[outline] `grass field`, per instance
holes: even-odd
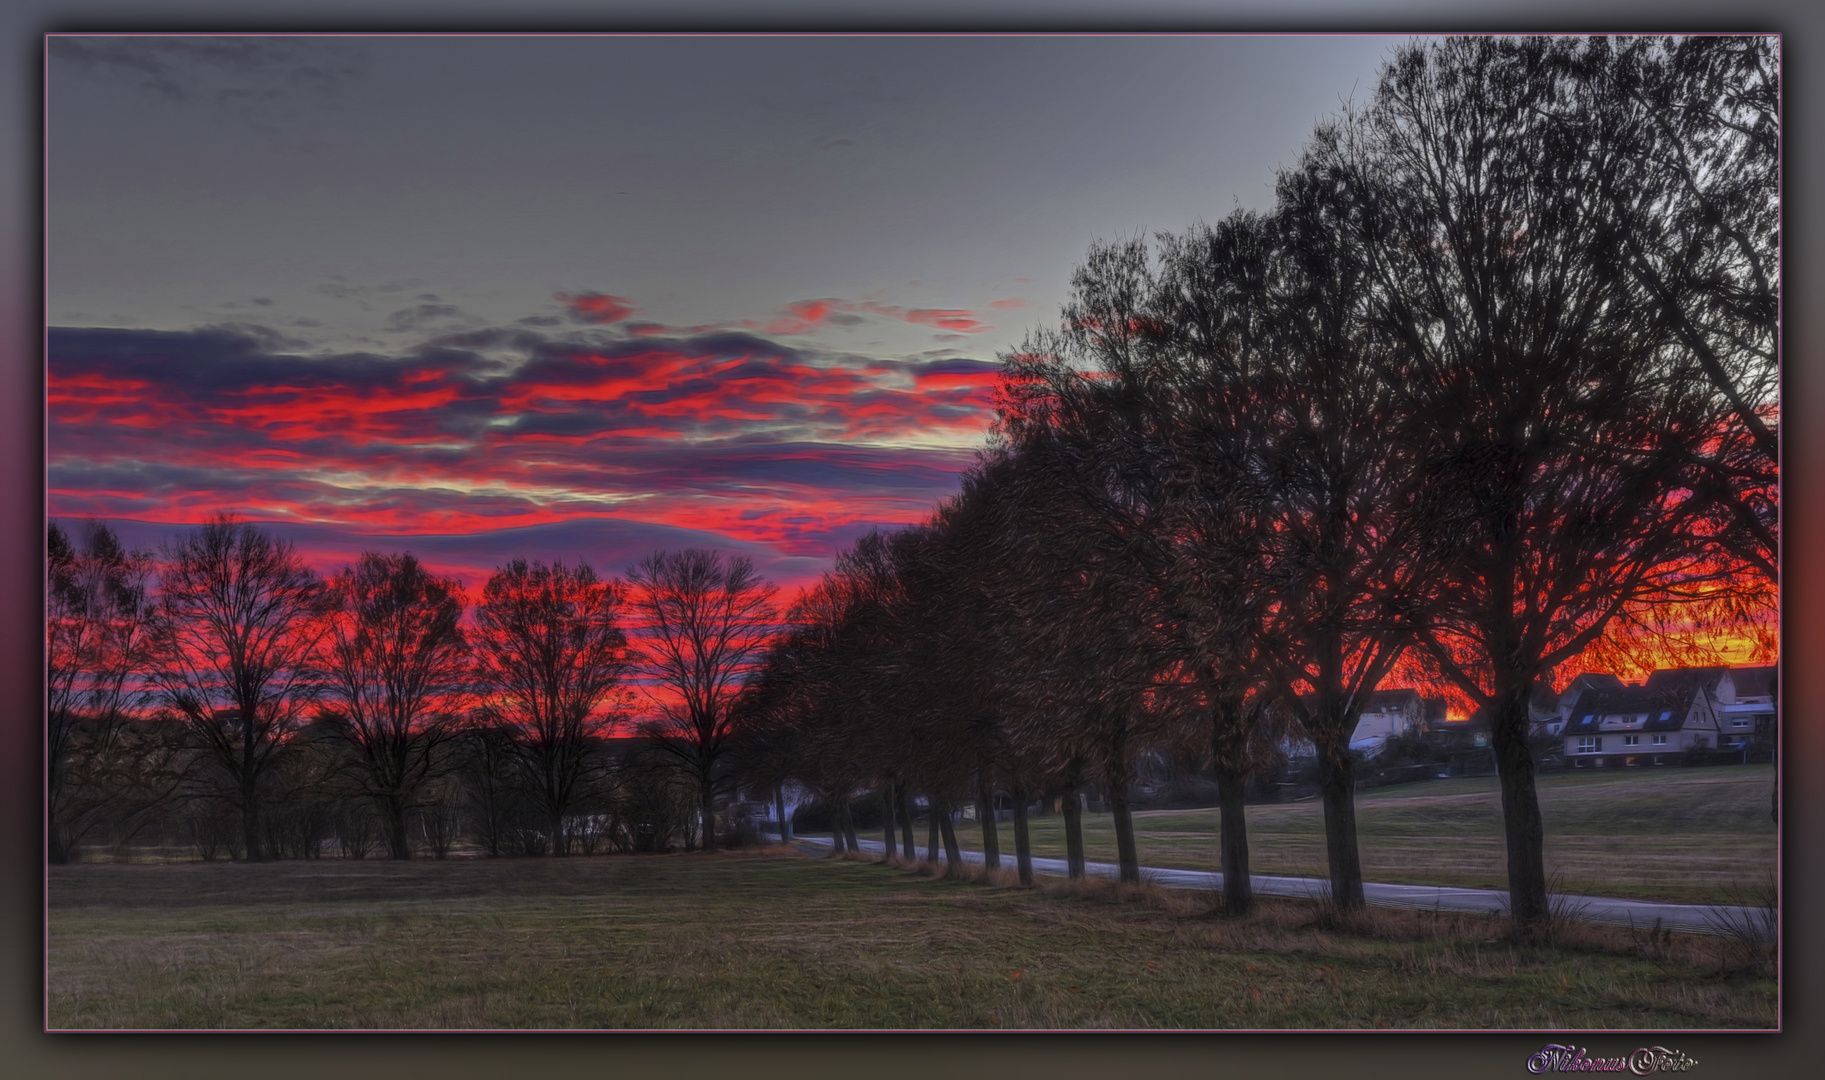
[[[1546,867],[1558,890],[1577,893],[1689,903],[1730,903],[1745,885],[1764,881],[1777,865],[1777,829],[1769,814],[1773,766],[1752,765],[1550,774],[1540,778],[1538,786],[1546,834]],[[1393,883],[1506,888],[1506,867],[1498,784],[1494,776],[1430,781],[1362,792],[1357,799],[1360,852],[1367,880]],[[1315,801],[1247,807],[1251,861],[1255,873],[1325,877],[1322,809]],[[1143,866],[1217,870],[1219,812],[1213,810],[1145,811],[1135,814],[1136,843]],[[1117,861],[1110,815],[1084,815],[1086,856],[1093,861]],[[1052,815],[1030,821],[1035,855],[1064,858],[1063,817]],[[960,843],[979,851],[980,827],[970,821],[958,830]],[[1012,860],[1012,824],[1001,823],[998,833],[1005,858]],[[920,828],[916,836],[923,854],[926,836]]]
[[[1269,902],[1246,921],[1210,917],[1205,896],[1141,891],[1118,903],[1107,885],[1098,897],[933,879],[875,863],[818,859],[779,850],[741,854],[456,861],[54,866],[49,872],[48,1024],[55,1028],[1526,1028],[1531,1029],[1772,1027],[1776,989],[1770,978],[1730,971],[1720,942],[1695,938],[1641,948],[1622,932],[1584,930],[1584,944],[1518,947],[1500,939],[1504,925],[1479,918],[1378,912],[1372,932],[1327,930],[1305,902]]]

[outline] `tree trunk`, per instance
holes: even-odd
[[[887,860],[892,861],[896,856],[896,818],[894,801],[891,796],[891,785],[882,788],[881,795],[884,812],[884,855]]]
[[[1119,878],[1123,883],[1138,883],[1140,879],[1129,800],[1129,789],[1133,774],[1126,746],[1127,734],[1125,718],[1111,730],[1108,752],[1107,786],[1118,850]]]
[[[851,804],[846,798],[842,805],[842,811],[841,820],[848,847],[851,852],[859,853],[860,849],[852,811]]]
[[[1067,789],[1063,797],[1063,808],[1069,879],[1076,880],[1084,878],[1086,872],[1082,828],[1082,806],[1077,788],[1073,785]]]
[[[905,783],[896,783],[893,787],[893,792],[897,805],[904,852],[909,860],[917,858],[912,814]]]
[[[548,815],[548,823],[551,844],[550,851],[553,856],[561,856],[569,853],[563,826],[563,818],[561,812],[554,811]]]
[[[785,806],[783,799],[783,787],[776,789],[774,799],[776,812],[778,820],[778,832],[780,843],[784,844],[790,841],[790,824],[787,818]]]
[[[981,825],[983,840],[984,866],[989,869],[997,869],[1000,865],[1000,853],[997,824],[995,818],[992,788],[987,783],[985,779],[979,782],[977,802],[977,810]]]
[[[963,862],[959,844],[948,807],[940,820],[940,828],[944,846],[947,865],[946,873],[950,876],[962,876],[964,872]]]
[[[1240,770],[1219,767],[1218,772],[1220,816],[1220,839],[1224,908],[1225,913],[1234,916],[1245,915],[1252,907],[1253,898],[1244,803],[1247,775]]]
[[[244,845],[243,857],[249,861],[260,861],[262,852],[258,827],[257,810],[252,798],[246,798],[243,803],[242,812],[243,841]]]
[[[713,785],[710,778],[707,774],[701,778],[702,848],[706,853],[716,851],[716,839],[713,804]]]
[[[1531,755],[1526,742],[1528,693],[1524,681],[1519,689],[1498,695],[1491,705],[1493,743],[1501,785],[1512,923],[1517,936],[1530,937],[1548,920],[1549,908],[1543,860],[1543,824],[1540,812]]]
[[[1120,881],[1139,884],[1140,878],[1127,783],[1121,782],[1110,785],[1110,801],[1118,850],[1119,872]]]
[[[1318,757],[1324,817],[1331,897],[1338,909],[1345,911],[1361,910],[1365,904],[1355,818],[1353,764],[1345,747],[1332,750],[1321,748]]]
[[[936,800],[928,799],[928,838],[926,860],[935,864],[939,858],[938,854],[940,839],[939,813]]]
[[[1032,855],[1030,845],[1027,800],[1027,793],[1024,788],[1016,786],[1011,793],[1014,803],[1014,833],[1018,874],[1020,883],[1025,886],[1030,886],[1033,882]]]
[[[832,838],[832,845],[831,856],[835,857],[844,854],[847,849],[847,840],[842,821],[842,804],[832,800],[828,805]]]
[[[413,857],[407,828],[406,809],[400,799],[389,798],[384,801],[383,810],[388,833],[389,855],[393,860],[408,860]]]

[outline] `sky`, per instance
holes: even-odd
[[[1275,169],[1294,162],[1316,123],[1367,94],[1398,36],[286,36],[197,38],[52,35],[46,63],[47,501],[53,517],[105,519],[144,547],[221,509],[268,524],[327,573],[365,549],[408,550],[473,584],[512,557],[583,559],[614,574],[651,549],[709,545],[745,555],[785,586],[807,583],[859,534],[924,519],[971,462],[990,425],[998,355],[1053,319],[1091,242],[1147,235],[1271,203]]]

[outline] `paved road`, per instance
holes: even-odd
[[[1558,910],[1587,921],[1648,928],[1659,922],[1664,929],[1689,933],[1728,934],[1730,927],[1744,927],[1761,934],[1765,919],[1756,908],[1668,904],[1569,894],[1553,894],[1551,900]],[[1364,883],[1365,899],[1372,904],[1394,907],[1501,915],[1507,913],[1506,891],[1449,887]],[[1142,879],[1170,888],[1213,891],[1222,888],[1222,873],[1142,867]],[[1325,879],[1260,875],[1250,875],[1256,894],[1315,898],[1329,886]],[[1068,873],[1065,859],[1033,858],[1034,872],[1063,877]],[[1120,878],[1118,865],[1087,861],[1087,874],[1110,879]],[[827,848],[832,840],[824,837],[795,837],[797,841]],[[885,852],[882,841],[861,840],[862,848],[876,854]],[[980,864],[984,860],[980,852],[962,851],[965,863]],[[1014,867],[1013,853],[1003,852],[1003,867]]]

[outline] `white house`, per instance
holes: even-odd
[[[1350,741],[1350,749],[1369,757],[1377,756],[1391,739],[1418,734],[1425,726],[1427,705],[1417,690],[1409,688],[1374,691],[1362,711]]]
[[[1717,747],[1721,750],[1738,750],[1754,743],[1759,736],[1770,740],[1775,729],[1776,707],[1775,667],[1732,668],[1723,672],[1711,690],[1718,734]]]
[[[1573,768],[1626,767],[1676,764],[1686,752],[1717,748],[1720,742],[1719,712],[1718,687],[1730,674],[1725,667],[1656,670],[1643,685],[1612,685],[1605,679],[1594,679],[1576,697],[1563,728],[1566,764]]]

